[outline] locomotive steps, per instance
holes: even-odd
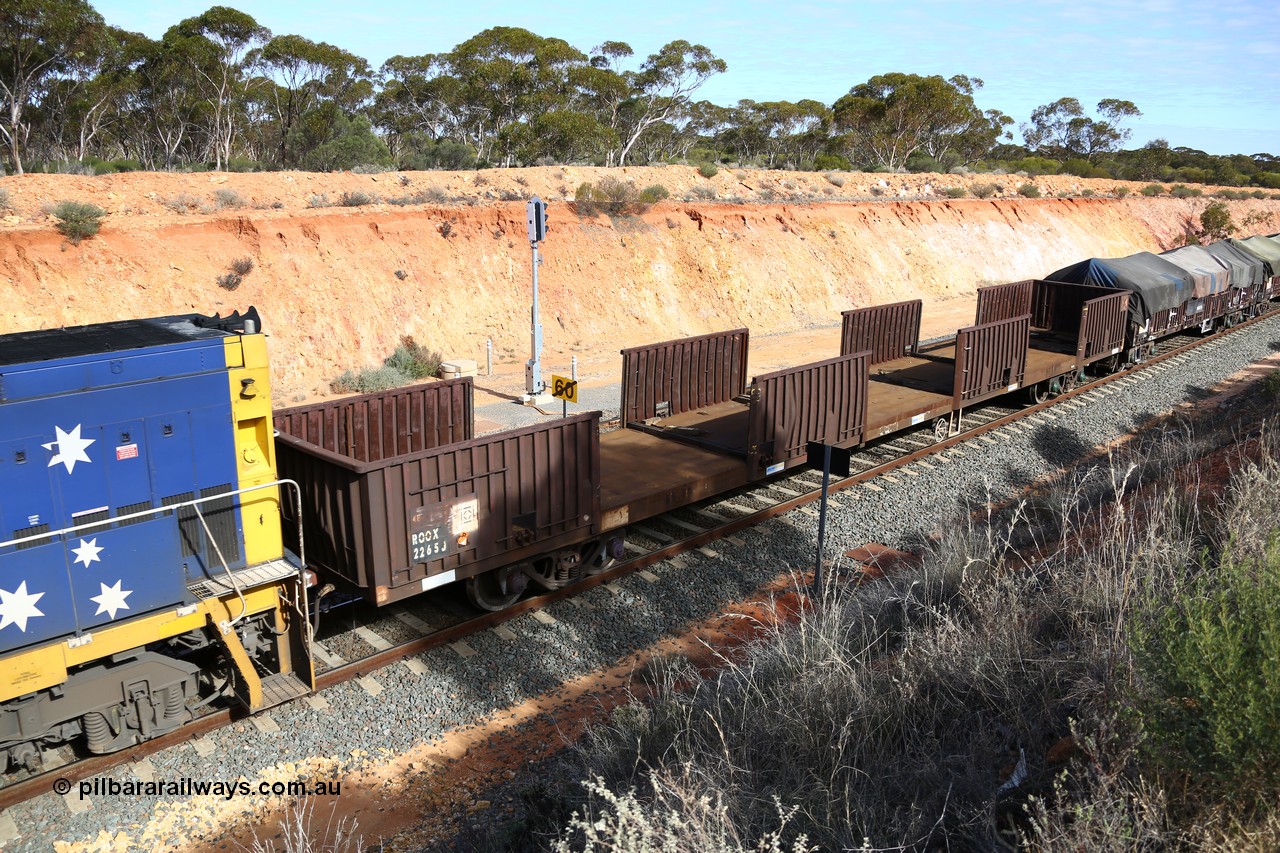
[[[550,228],[540,278],[546,369],[565,369],[576,354],[583,378],[616,381],[619,347],[748,325],[755,339],[832,324],[849,307],[921,297],[931,318],[937,303],[967,305],[978,285],[1036,277],[1082,257],[1106,257],[1181,246],[1207,200],[1133,197],[1107,197],[1125,182],[1058,176],[1033,179],[1046,196],[1069,192],[1077,198],[1009,198],[1025,179],[1017,176],[825,174],[723,169],[709,180],[689,166],[615,168],[555,167],[453,173],[317,174],[125,174],[95,177],[32,175],[0,179],[16,212],[0,222],[0,276],[12,282],[9,299],[0,308],[0,332],[177,312],[226,312],[256,304],[270,335],[276,398],[283,405],[328,393],[328,382],[346,369],[378,365],[406,335],[446,356],[484,361],[486,338],[493,338],[500,393],[520,393],[528,344],[530,253],[525,237],[524,200],[535,193],[549,201]],[[672,197],[637,215],[579,218],[568,201],[580,183],[608,176],[668,189]],[[66,199],[96,203],[109,212],[99,236],[70,247],[40,209]],[[1280,231],[1280,201],[1227,201],[1242,235]],[[946,188],[1002,182],[1004,198],[945,200]],[[233,291],[218,285],[235,261],[248,258],[253,268]],[[339,206],[361,193],[384,200],[367,206]]]

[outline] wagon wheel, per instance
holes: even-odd
[[[1122,368],[1124,359],[1122,353],[1118,353],[1094,363],[1096,366],[1096,372],[1102,375],[1106,375],[1116,372]]]
[[[950,434],[950,424],[948,418],[939,417],[933,422],[932,431],[935,442],[941,442],[948,438]]]
[[[624,554],[623,539],[622,535],[611,536],[607,541],[603,539],[588,544],[584,549],[583,564],[586,576],[592,576],[600,574],[611,568]]]
[[[1049,382],[1045,381],[1032,385],[1027,388],[1027,396],[1031,403],[1037,405],[1045,402],[1050,397],[1051,386]]]
[[[522,596],[528,580],[519,567],[505,567],[479,574],[465,579],[465,591],[470,602],[479,609],[495,612],[503,610],[513,605]]]

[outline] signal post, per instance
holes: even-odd
[[[546,237],[546,204],[535,195],[527,204],[527,225],[532,254],[531,356],[526,365],[526,393],[519,398],[523,404],[534,406],[548,404],[552,398],[548,393],[543,379],[541,362],[542,332],[539,315],[538,270],[540,263],[538,251],[539,243]]]

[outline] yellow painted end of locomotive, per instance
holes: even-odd
[[[0,702],[64,683],[70,669],[204,627],[211,619],[210,605],[219,599],[211,599],[197,605],[176,610],[167,610],[124,623],[107,627],[86,635],[16,653],[5,658],[0,666]],[[280,601],[279,586],[269,585],[247,591],[245,595],[245,613],[252,614],[277,609]],[[242,609],[238,596],[227,596],[226,608],[238,616]]]
[[[262,333],[227,337],[225,344],[237,463],[238,487],[242,489],[273,482],[276,478],[269,371],[265,337]],[[279,489],[273,487],[249,492],[241,496],[241,512],[246,560],[251,565],[279,558],[283,554],[279,510]]]

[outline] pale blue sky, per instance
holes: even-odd
[[[1072,95],[1088,108],[1107,96],[1133,100],[1145,115],[1131,125],[1135,146],[1157,137],[1212,153],[1280,153],[1280,16],[1274,1],[1228,0],[1212,4],[1149,0],[1106,2],[1102,0],[923,0],[887,1],[795,0],[791,2],[652,0],[632,6],[553,0],[474,0],[458,3],[388,0],[360,4],[295,0],[223,0],[278,34],[291,33],[334,44],[365,58],[376,68],[390,56],[443,52],[490,26],[517,26],[566,41],[584,51],[606,40],[626,41],[641,59],[674,38],[704,44],[728,63],[728,71],[709,82],[697,95],[727,107],[744,98],[760,101],[811,98],[828,104],[871,76],[892,71],[949,76],[960,73],[986,80],[976,99],[981,108],[999,108],[1022,124],[1036,106]],[[110,24],[157,38],[172,24],[215,5],[209,0],[89,0]]]

